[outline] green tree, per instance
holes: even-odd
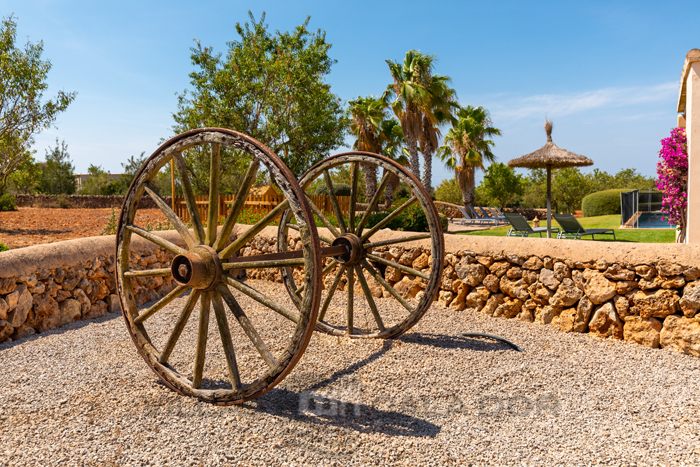
[[[494,202],[502,209],[511,204],[515,204],[523,195],[526,182],[521,174],[516,174],[514,169],[502,163],[493,163],[488,168],[484,176],[483,181],[484,190],[487,197]]]
[[[546,204],[546,169],[531,169],[525,179],[526,185],[523,197],[522,206],[528,208],[543,208]]]
[[[490,149],[494,144],[490,137],[502,134],[499,129],[493,127],[487,110],[482,107],[467,106],[459,109],[456,113],[456,119],[445,138],[445,145],[439,148],[438,155],[448,168],[455,171],[456,179],[462,191],[463,203],[465,207],[473,206],[475,199],[475,169],[484,169],[484,161],[494,162],[496,158]]]
[[[56,146],[52,151],[46,150],[46,160],[42,165],[42,171],[41,180],[39,186],[39,191],[49,194],[73,194],[76,190],[76,180],[74,174],[74,169],[65,141],[60,144],[56,138]]]
[[[0,30],[0,195],[6,191],[8,177],[22,165],[29,155],[28,149],[33,142],[33,136],[54,123],[58,115],[65,110],[75,97],[75,93],[66,93],[60,90],[54,100],[50,99],[42,103],[43,95],[48,87],[47,76],[51,66],[50,61],[40,59],[43,52],[43,41],[37,44],[27,43],[23,49],[16,46],[16,23],[12,15],[2,19]]]
[[[591,192],[590,182],[587,176],[581,173],[580,169],[575,167],[570,167],[558,170],[554,173],[552,184],[552,199],[557,199],[556,210],[558,211],[559,205],[564,205],[570,213],[581,208],[581,204],[584,197]]]
[[[240,38],[227,44],[229,49],[225,58],[198,43],[192,49],[191,59],[197,70],[190,74],[192,90],[186,90],[178,96],[178,110],[174,115],[176,133],[204,126],[230,128],[252,136],[266,145],[279,156],[297,177],[336,148],[343,144],[348,122],[344,114],[341,101],[331,90],[325,79],[335,61],[327,55],[331,45],[325,41],[325,33],[319,29],[315,34],[307,30],[309,18],[292,32],[268,32],[264,13],[258,23],[249,11],[250,23],[236,24],[235,28]],[[244,175],[248,159],[230,151],[222,151],[222,166],[228,168],[222,179],[222,191],[233,192]],[[208,188],[208,155],[187,151],[186,156],[196,191],[207,193]]]
[[[366,151],[376,153],[381,153],[382,149],[382,140],[384,137],[381,130],[381,125],[385,117],[386,104],[380,99],[371,96],[364,98],[358,96],[357,99],[349,101],[350,127],[350,132],[356,139],[352,147],[360,151]],[[369,164],[364,164],[364,168],[366,192],[365,195],[366,199],[371,199],[374,195],[377,189],[377,179],[376,166]]]
[[[13,192],[27,194],[34,193],[41,180],[42,171],[40,163],[36,162],[30,154],[17,169],[16,171],[11,174],[8,180],[9,184]]]
[[[136,174],[143,164],[146,159],[144,151],[137,157],[132,155],[127,159],[126,163],[121,163],[123,173],[116,182],[116,193],[125,195]],[[168,165],[162,170],[169,170],[169,165]],[[163,195],[163,191],[157,191],[162,195]],[[159,177],[161,172],[155,177]],[[169,191],[170,187],[168,187]]]
[[[84,186],[81,190],[81,194],[92,195],[100,195],[105,196],[117,194],[120,190],[120,183],[110,177],[109,173],[105,171],[102,167],[91,164],[88,169],[89,178],[85,181]]]
[[[454,178],[450,178],[441,181],[441,182],[437,187],[435,191],[435,199],[441,201],[459,205],[462,201],[462,194],[459,186],[457,182]]]
[[[400,122],[395,118],[385,118],[381,124],[381,133],[385,143],[382,148],[381,154],[393,160],[403,167],[409,167],[408,151],[405,149],[406,142],[403,135],[403,131]],[[385,189],[385,208],[389,209],[393,201],[394,195],[400,184],[400,180],[398,176],[391,174]],[[382,178],[387,173],[385,169]]]

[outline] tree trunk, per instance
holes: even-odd
[[[386,186],[385,191],[385,209],[387,209],[388,210],[393,202],[394,193],[395,187],[391,180]]]
[[[474,167],[468,166],[458,171],[457,176],[458,185],[459,185],[462,192],[462,199],[466,211],[469,212],[469,207],[474,206],[475,198]]]
[[[375,194],[377,190],[377,166],[370,164],[365,164],[364,167],[365,180],[366,190],[366,202],[368,202],[372,199]]]
[[[432,176],[432,159],[434,150],[431,144],[427,143],[425,148],[421,148],[423,153],[424,163],[423,177],[422,182],[427,192],[431,195],[433,193],[431,180]]]
[[[409,161],[410,163],[410,169],[412,173],[416,178],[416,179],[420,180],[420,176],[419,157],[418,152],[417,141],[415,138],[407,137],[406,139],[410,157]]]

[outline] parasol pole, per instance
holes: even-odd
[[[548,164],[547,167],[547,239],[551,238],[551,164]]]

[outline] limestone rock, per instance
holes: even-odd
[[[466,308],[466,298],[471,289],[471,287],[466,284],[464,284],[459,281],[454,281],[459,284],[455,293],[456,295],[450,304],[449,308],[456,311],[460,311]]]
[[[543,268],[544,266],[543,260],[536,256],[532,256],[526,261],[522,264],[522,268],[524,269],[531,270],[539,270]]]
[[[560,307],[568,307],[573,305],[583,296],[583,292],[577,287],[575,285],[572,279],[566,278],[562,280],[561,284],[553,296],[549,300],[549,305]]]
[[[599,259],[595,261],[595,266],[593,267],[599,271],[605,271],[608,267],[608,262],[603,259]]]
[[[623,339],[623,324],[616,312],[612,302],[608,302],[596,308],[592,317],[589,323],[589,333],[595,336],[603,338],[611,337],[617,339]]]
[[[56,268],[53,274],[53,278],[56,283],[60,284],[62,283],[64,278],[65,278],[65,271],[61,268]]]
[[[507,271],[506,276],[508,279],[515,280],[521,278],[523,274],[523,269],[519,267],[516,266],[511,268]]]
[[[28,288],[36,286],[38,282],[36,275],[32,273],[30,276],[21,276],[16,280],[19,282],[23,284]]]
[[[655,267],[650,265],[641,265],[635,267],[636,273],[644,279],[647,280],[651,280],[655,275],[656,277],[657,272]]]
[[[503,261],[498,261],[500,262],[495,262],[489,267],[489,271],[494,275],[499,278],[506,274],[507,270],[513,266],[509,262]]]
[[[476,311],[480,311],[485,305],[490,295],[489,291],[485,286],[481,286],[474,289],[466,296],[466,300],[465,304],[467,308],[475,309]]]
[[[77,288],[73,290],[73,298],[77,299],[81,305],[81,311],[83,318],[90,310],[91,304],[89,299],[85,293],[82,289]],[[138,300],[137,303],[138,305]]]
[[[659,275],[668,276],[682,275],[685,268],[680,265],[664,261],[657,264],[656,268]]]
[[[15,291],[17,286],[15,280],[11,278],[0,278],[0,295],[4,295],[9,294]]]
[[[576,312],[577,311],[573,326],[573,332],[584,333],[588,331],[590,319],[594,308],[592,302],[585,296],[580,299]]]
[[[539,275],[538,271],[525,270],[522,277],[525,282],[529,284],[532,284],[538,281]]]
[[[543,260],[544,268],[549,269],[553,269],[554,261],[549,257],[545,257]]]
[[[19,285],[15,291],[18,292],[19,296],[16,307],[13,311],[9,312],[7,320],[11,323],[14,328],[18,328],[24,324],[31,309],[33,304],[33,298],[31,293],[27,289],[26,285]]]
[[[619,281],[615,283],[615,287],[617,294],[624,295],[633,290],[639,287],[638,283],[634,279],[629,281]]]
[[[632,342],[652,348],[658,348],[660,344],[660,333],[662,329],[662,324],[660,320],[653,318],[644,318],[632,315],[624,318],[625,323],[623,332],[625,341]]]
[[[616,263],[606,269],[606,271],[603,274],[606,278],[617,281],[629,281],[634,280],[636,275],[635,271],[630,270],[622,267]]]
[[[14,328],[9,322],[4,320],[0,320],[0,343],[4,341],[13,334],[14,330]]]
[[[447,308],[452,301],[454,296],[452,292],[450,291],[440,291],[438,295],[438,304]]]
[[[700,279],[700,268],[693,266],[684,270],[683,274],[686,281],[689,282],[694,281]]]
[[[17,305],[20,296],[20,292],[16,290],[6,296],[5,300],[8,305],[8,312],[13,310]]]
[[[630,307],[628,299],[622,295],[616,295],[613,299],[613,303],[618,314],[623,320],[627,317],[631,315],[630,311]]]
[[[493,295],[489,298],[484,306],[481,311],[486,314],[492,316],[495,311],[498,307],[500,305],[504,302],[505,295],[499,293]]]
[[[507,254],[505,257],[506,260],[511,263],[516,265],[521,266],[525,263],[525,258],[522,257],[516,254]]]
[[[115,312],[120,311],[120,306],[118,296],[115,294],[110,294],[105,300],[108,306],[108,312]]]
[[[520,312],[516,317],[518,320],[532,323],[534,320],[533,309],[523,307]]]
[[[685,284],[685,280],[683,275],[677,275],[673,276],[656,276],[661,278],[661,288],[668,289],[677,289],[682,288]]]
[[[60,303],[66,299],[70,298],[73,294],[64,290],[58,290],[55,297],[56,301]]]
[[[541,306],[536,308],[535,311],[534,322],[541,324],[549,324],[552,322],[553,318],[559,316],[563,308],[555,306],[548,305],[546,306]]]
[[[504,302],[495,309],[493,316],[496,317],[512,318],[517,316],[521,309],[522,305],[522,301],[516,298],[504,297]]]
[[[34,325],[37,331],[42,332],[59,327],[61,322],[60,311],[58,304],[50,295],[45,293],[43,294],[33,296],[33,308],[35,319]]]
[[[538,304],[545,305],[549,304],[550,299],[554,293],[546,287],[542,283],[538,282],[531,285],[529,289],[528,289],[533,300],[535,300]]]
[[[662,329],[660,335],[660,346],[663,348],[668,348],[672,350],[700,357],[700,319],[696,318],[689,318],[678,315],[670,315],[664,320]]]
[[[633,305],[631,309],[631,313],[646,318],[652,317],[663,318],[673,314],[678,311],[678,303],[680,299],[676,291],[662,289],[654,291],[637,291],[633,296]]]
[[[81,306],[80,302],[74,299],[65,299],[60,305],[60,325],[64,325],[69,323],[80,319],[82,315],[81,310]]]
[[[386,268],[385,273],[385,279],[390,282],[397,282],[401,281],[403,277],[403,273],[399,270],[389,266],[389,267]]]
[[[8,304],[5,299],[1,298],[0,299],[0,320],[4,320],[3,321],[7,319],[7,314],[10,308]]]
[[[614,283],[607,279],[604,275],[597,271],[587,270],[583,274],[585,285],[584,289],[587,297],[595,304],[601,304],[609,300],[615,296],[617,292]]]
[[[463,260],[454,268],[459,278],[462,282],[474,287],[480,285],[487,274],[486,268],[482,265],[478,263],[468,264]]]
[[[35,294],[43,294],[45,291],[46,287],[44,283],[42,282],[38,282],[33,286],[28,286],[28,289],[30,293]]]
[[[423,253],[419,256],[413,261],[412,266],[413,268],[417,270],[421,270],[427,267],[429,262],[429,257],[430,256],[425,253]]]
[[[484,266],[484,267],[489,268],[494,261],[492,257],[490,256],[476,256],[476,261]]]
[[[547,269],[541,269],[539,276],[539,281],[545,286],[551,290],[556,290],[561,283],[563,279],[558,279],[556,274],[553,270]]]
[[[555,274],[555,278],[560,281],[566,278],[571,278],[571,271],[569,267],[565,263],[561,262],[554,262],[553,269]]]
[[[421,290],[421,286],[417,282],[412,280],[408,277],[404,277],[404,278],[393,286],[399,295],[406,299],[411,299],[415,297],[417,293]]]
[[[576,269],[571,272],[571,278],[574,283],[579,289],[584,290],[585,290],[585,286],[586,282],[583,275],[583,272],[577,269]]]
[[[68,291],[73,291],[80,281],[80,277],[72,276],[73,277],[68,277],[63,280],[62,286],[63,290]]]
[[[412,248],[408,250],[402,255],[401,255],[398,262],[403,265],[410,266],[417,257],[421,254],[421,250],[418,248]]]
[[[36,330],[32,326],[28,324],[24,324],[18,327],[15,327],[12,337],[13,340],[17,340],[36,334]]]
[[[572,332],[576,321],[577,312],[578,313],[576,308],[570,308],[562,311],[559,316],[559,320],[558,324],[561,330],[565,332]]]
[[[92,291],[92,284],[85,278],[84,278],[78,283],[77,287],[85,292],[86,295],[89,295]]]
[[[91,301],[101,300],[108,296],[110,292],[108,287],[104,280],[96,280],[91,282],[92,288],[92,292],[88,295]],[[158,284],[155,288],[159,287],[163,282],[163,277],[155,277],[151,279],[160,279],[156,283]]]
[[[683,294],[679,302],[679,305],[685,317],[689,318],[694,316],[700,308],[700,281],[696,281],[687,284],[683,290]]]
[[[492,293],[497,293],[500,286],[500,282],[497,276],[492,274],[488,274],[484,279],[481,284]]]
[[[515,281],[511,281],[506,277],[502,277],[500,283],[500,288],[502,292],[513,298],[517,298],[523,301],[529,299],[528,284],[521,279]]]
[[[100,317],[107,313],[108,307],[106,303],[101,300],[97,300],[91,307],[88,313],[84,315],[84,319],[95,319]]]

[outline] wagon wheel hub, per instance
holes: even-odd
[[[333,257],[339,262],[347,266],[352,266],[359,263],[365,256],[365,249],[359,237],[351,233],[347,233],[338,237],[333,241],[332,246],[342,246],[346,248],[346,253]]]
[[[174,281],[180,285],[202,290],[206,291],[213,290],[220,280],[222,272],[221,262],[217,253],[213,248],[205,245],[199,245],[186,254],[177,255],[173,260],[171,266],[171,270]]]

